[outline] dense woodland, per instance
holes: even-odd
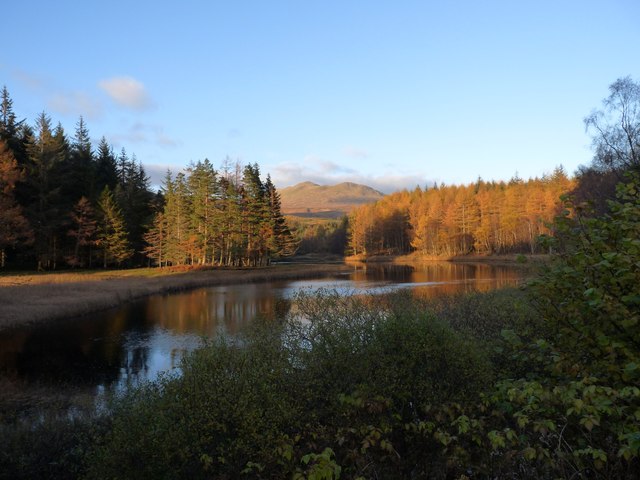
[[[0,266],[10,265],[45,270],[65,267],[123,267],[147,264],[166,265],[196,264],[205,265],[260,265],[268,263],[272,257],[291,254],[295,247],[280,210],[279,196],[271,180],[261,181],[258,165],[228,166],[218,173],[208,160],[192,165],[174,177],[169,171],[161,192],[152,193],[143,165],[123,148],[117,155],[103,136],[95,150],[91,143],[88,129],[82,117],[78,121],[74,135],[70,139],[59,122],[54,128],[51,118],[43,111],[32,126],[16,117],[7,87],[2,90],[0,109]]]
[[[587,127],[598,134],[595,160],[592,166],[581,168],[572,180],[560,166],[549,175],[525,181],[516,176],[507,182],[477,180],[474,184],[458,186],[437,185],[398,192],[353,211],[349,218],[322,224],[291,218],[288,226],[281,212],[279,195],[269,176],[263,182],[258,164],[243,166],[226,161],[218,172],[208,160],[198,161],[174,176],[168,171],[160,192],[152,192],[143,164],[123,148],[117,155],[103,136],[94,150],[83,117],[78,120],[73,137],[68,136],[59,122],[55,127],[44,111],[32,125],[17,120],[7,88],[2,89],[0,109],[0,264],[42,270],[66,267],[126,267],[144,265],[191,265],[258,266],[294,253],[347,253],[362,256],[415,253],[437,257],[469,254],[540,253],[539,235],[552,234],[552,220],[563,211],[562,194],[571,193],[577,204],[588,201],[597,214],[607,213],[607,199],[613,198],[615,185],[634,163],[624,156],[630,138],[635,138],[630,100],[639,87],[627,77],[612,85],[612,94],[604,110],[595,112],[585,120]],[[607,126],[621,111],[619,123]]]
[[[437,186],[394,193],[373,204],[363,206],[352,212],[350,220],[350,249],[354,255],[403,254],[415,251],[421,254],[432,256],[466,255],[472,252],[486,254],[517,252],[539,253],[537,238],[542,234],[550,233],[550,225],[562,208],[561,195],[572,190],[573,184],[562,168],[557,168],[551,175],[538,179],[522,180],[517,177],[508,182],[486,182],[480,179],[476,183],[463,186]]]

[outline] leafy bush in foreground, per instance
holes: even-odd
[[[310,476],[342,474],[348,476],[406,476],[431,457],[414,449],[407,433],[436,405],[445,402],[469,403],[493,382],[490,364],[475,342],[427,314],[407,311],[393,303],[371,297],[341,297],[328,291],[316,297],[302,296],[296,300],[297,313],[280,325],[256,322],[240,340],[217,339],[185,360],[181,377],[163,379],[131,393],[117,406],[111,431],[91,459],[91,477],[127,478],[136,475],[158,478],[233,478],[241,472],[251,477],[280,478],[287,475]]]

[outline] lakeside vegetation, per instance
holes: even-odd
[[[300,294],[286,317],[276,320],[255,320],[239,337],[218,337],[183,359],[180,376],[169,375],[126,391],[101,410],[78,409],[72,418],[40,414],[40,422],[24,424],[16,417],[2,419],[0,470],[6,478],[185,478],[505,478],[635,478],[640,465],[640,295],[640,181],[636,177],[619,187],[618,197],[605,217],[563,216],[556,221],[557,236],[544,239],[555,253],[526,290],[508,289],[488,293],[426,300],[403,291],[383,296],[342,296],[330,290],[315,296]]]
[[[156,381],[133,387],[101,406],[73,405],[73,409],[41,411],[3,399],[0,426],[0,478],[310,478],[636,478],[640,467],[640,161],[640,87],[626,78],[614,83],[605,111],[586,120],[600,131],[592,173],[619,177],[615,199],[597,212],[566,197],[553,224],[537,241],[550,258],[524,290],[508,289],[489,293],[427,300],[402,291],[387,295],[343,296],[329,290],[313,296],[300,294],[286,316],[271,321],[256,319],[239,337],[217,337],[183,359],[179,375],[163,375]],[[602,118],[622,107],[622,122],[603,129]]]
[[[555,253],[526,290],[510,289],[427,301],[406,291],[387,295],[342,296],[329,290],[316,295],[299,295],[285,317],[270,321],[257,319],[238,337],[216,337],[183,360],[180,376],[170,375],[125,391],[99,410],[77,408],[73,417],[39,413],[38,422],[22,422],[24,412],[3,409],[0,437],[0,472],[7,478],[328,478],[635,478],[640,465],[640,295],[640,180],[635,176],[619,186],[618,197],[605,217],[591,217],[579,210],[556,220],[556,236],[542,239]]]

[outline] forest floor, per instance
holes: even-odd
[[[291,280],[318,277],[346,270],[348,267],[342,264],[285,264],[259,268],[147,268],[126,270],[46,273],[0,274],[0,330],[46,321],[74,317],[117,306],[150,295],[168,293],[200,287],[230,284],[257,283],[278,280]]]

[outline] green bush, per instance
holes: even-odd
[[[505,424],[517,434],[500,446],[503,452],[520,453],[528,471],[544,476],[622,478],[636,478],[640,468],[640,272],[640,186],[636,177],[618,186],[617,202],[610,202],[610,213],[602,218],[585,217],[577,207],[574,216],[565,215],[556,221],[556,237],[546,239],[547,244],[555,253],[553,260],[530,286],[535,305],[545,323],[527,333],[539,335],[528,342],[512,331],[505,337],[513,346],[514,359],[527,361],[537,366],[528,377],[500,382],[493,400],[499,414],[504,415]]]
[[[218,339],[184,359],[181,376],[169,377],[137,389],[120,400],[114,413],[112,429],[91,456],[89,478],[128,478],[134,475],[157,478],[236,478],[240,473],[257,478],[280,478],[293,475],[297,478],[313,478],[388,476],[403,472],[407,475],[429,456],[413,447],[407,426],[419,423],[437,405],[444,402],[471,403],[492,384],[492,371],[486,355],[474,340],[451,329],[448,325],[399,301],[372,297],[341,296],[331,291],[316,296],[302,295],[297,298],[293,312],[284,322],[256,321],[238,340]]]

